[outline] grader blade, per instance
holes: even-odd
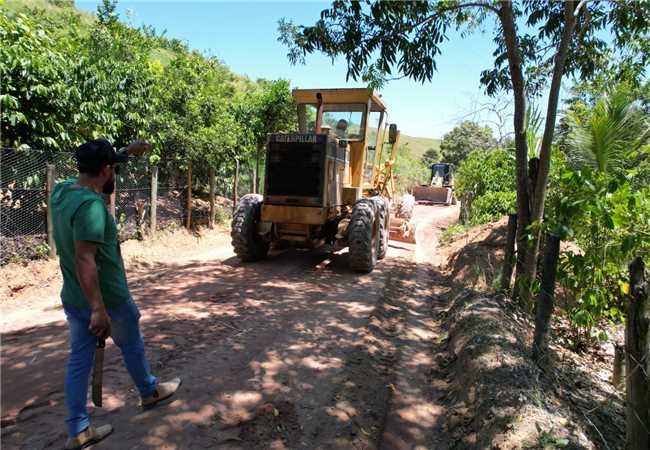
[[[402,219],[391,215],[390,222],[390,228],[389,239],[414,244],[416,243],[415,234],[416,236],[416,222],[410,219]]]

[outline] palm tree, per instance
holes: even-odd
[[[648,155],[647,146],[650,142],[650,118],[637,102],[628,95],[623,89],[617,88],[600,98],[594,107],[584,116],[571,112],[568,117],[568,135],[567,144],[569,157],[576,167],[590,167],[602,173],[609,172],[619,173],[626,169],[632,168]]]

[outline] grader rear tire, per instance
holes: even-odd
[[[377,219],[379,226],[379,238],[377,258],[379,260],[384,259],[387,254],[390,228],[389,205],[385,198],[380,196],[375,196],[370,198],[375,202]]]
[[[241,198],[233,217],[231,225],[231,237],[234,250],[238,257],[244,262],[252,262],[266,258],[269,250],[269,242],[257,233],[257,223],[259,222],[261,213],[262,196],[258,194],[247,194]]]
[[[348,228],[349,258],[351,268],[355,271],[365,273],[371,272],[374,268],[377,262],[379,246],[379,224],[376,217],[376,209],[374,201],[366,198],[358,200],[353,207],[351,219]]]

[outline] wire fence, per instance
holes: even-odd
[[[4,263],[8,255],[30,259],[46,255],[49,250],[42,245],[47,241],[46,198],[46,170],[48,155],[42,151],[32,151],[25,153],[12,150],[3,150],[0,154],[0,225],[1,247],[0,262]]]
[[[50,152],[43,150],[21,150],[1,148],[0,153],[0,265],[15,261],[44,258],[49,255],[47,214],[48,200],[48,165],[54,184],[78,175],[74,152]],[[157,163],[155,170],[147,158],[132,158],[128,164],[122,165],[116,179],[116,188],[113,198],[105,196],[106,204],[114,213],[121,240],[142,239],[151,231],[152,218],[152,182],[156,184],[156,230],[180,228],[186,224],[188,209],[187,197],[188,191],[187,164],[177,161],[164,161]],[[206,168],[202,167],[192,177],[192,203],[190,207],[193,226],[208,224],[210,207],[208,191],[209,182]],[[216,215],[227,218],[232,208],[234,168],[226,166],[215,169]],[[250,192],[252,173],[245,166],[240,173],[238,185],[238,196]]]

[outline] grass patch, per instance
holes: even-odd
[[[446,244],[452,241],[457,237],[465,233],[469,228],[468,226],[460,224],[455,224],[450,226],[443,231],[440,236],[440,244]]]

